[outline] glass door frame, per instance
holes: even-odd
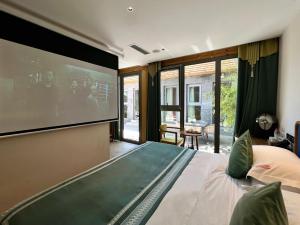
[[[141,77],[141,72],[135,72],[133,73],[119,74],[120,82],[120,127],[120,140],[123,141],[136,144],[140,144],[141,142],[141,100],[141,88],[142,84]],[[139,120],[139,140],[137,141],[129,139],[127,139],[123,137],[124,125],[124,78],[128,77],[132,77],[130,76],[138,76],[139,80]]]
[[[195,60],[184,63],[178,65],[174,65],[161,68],[159,75],[159,97],[161,88],[160,85],[160,76],[161,72],[169,70],[179,69],[179,107],[163,106],[160,105],[160,111],[159,120],[161,117],[161,111],[180,111],[180,130],[184,130],[184,124],[186,116],[184,112],[185,106],[184,90],[185,92],[185,74],[184,67],[191,65],[211,62],[215,62],[215,85],[214,89],[215,93],[215,107],[214,122],[215,126],[214,133],[214,152],[219,154],[220,150],[220,115],[221,111],[220,107],[221,95],[221,64],[222,60],[234,58],[238,58],[236,54],[232,54],[228,55],[215,57],[199,60]],[[161,121],[158,122],[161,124]]]
[[[182,76],[183,72],[183,65],[177,65],[173,66],[170,66],[162,68],[159,72],[158,86],[159,88],[159,108],[160,106],[159,113],[159,124],[161,124],[161,112],[165,111],[169,111],[180,112],[180,131],[182,131],[184,127],[184,115],[182,111],[183,109],[184,111],[184,77]],[[170,71],[172,70],[178,70],[178,75],[179,73],[178,80],[178,90],[179,104],[177,105],[161,105],[161,94],[164,94],[162,93],[161,92],[161,73],[163,72]],[[169,127],[172,128],[174,127]]]
[[[186,103],[185,108],[186,114],[184,115],[185,117],[185,122],[188,122],[189,110],[189,106],[200,106],[201,108],[202,96],[200,94],[202,91],[202,85],[197,83],[198,84],[187,84],[185,85],[185,89],[187,93],[186,94]],[[197,87],[199,88],[199,101],[197,102],[193,101],[195,102],[190,102],[190,88],[194,88]]]

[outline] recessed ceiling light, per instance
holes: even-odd
[[[127,9],[127,11],[132,12],[134,11],[134,8],[131,6],[130,5]]]

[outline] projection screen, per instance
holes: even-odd
[[[75,59],[63,56],[2,39],[0,39],[0,134],[42,128],[53,127],[70,124],[77,124],[94,121],[103,121],[112,120],[118,118],[118,110],[117,103],[118,99],[117,88],[117,70],[110,69]]]

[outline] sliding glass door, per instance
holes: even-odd
[[[120,95],[121,105],[120,112],[121,110],[121,139],[126,141],[139,143],[140,141],[140,84],[140,75],[121,75],[120,81],[121,91]]]
[[[202,134],[198,141],[200,146],[198,147],[202,150],[209,151],[213,151],[215,142],[215,85],[216,63],[215,61],[210,62],[188,65],[184,67],[184,78],[185,84],[184,97],[185,101],[184,112],[185,116],[184,129],[188,131],[201,133]]]
[[[221,82],[220,89],[221,87],[220,98],[220,150],[224,152],[229,152],[233,141],[234,135],[234,130],[236,110],[237,91],[238,71],[238,61],[237,57],[232,59],[221,60]]]
[[[199,144],[199,149],[210,152],[229,152],[233,141],[233,132],[234,126],[236,105],[237,77],[237,69],[238,63],[236,58],[217,58],[213,60],[194,64],[177,66],[177,67],[163,69],[160,73],[160,92],[161,124],[167,124],[168,127],[187,131],[200,133]]]

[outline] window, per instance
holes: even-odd
[[[128,108],[127,105],[124,104],[124,119],[127,119],[128,118],[127,115]]]
[[[128,91],[126,90],[124,90],[124,96],[123,94],[124,104],[124,119],[127,119],[128,111]]]
[[[161,111],[161,124],[167,124],[168,127],[175,127],[180,128],[180,112],[172,111]]]
[[[139,90],[134,90],[134,115],[135,119],[139,118]]]
[[[204,124],[213,124],[214,97],[214,91],[215,71],[216,63],[214,61],[210,62],[189,65],[185,66],[184,71],[185,71],[184,75],[186,84],[184,93],[186,102],[185,103],[185,128],[194,130],[201,131],[200,127]]]
[[[124,91],[124,103],[127,103],[128,101],[128,91]]]
[[[177,103],[177,87],[169,87],[165,86],[164,89],[164,104],[167,105],[176,105]]]
[[[202,98],[201,85],[199,84],[188,84],[186,89],[188,93],[187,94],[187,101],[186,106],[187,110],[186,117],[186,122],[189,123],[196,123],[196,122],[201,120],[201,104]]]
[[[140,140],[140,126],[139,109],[140,103],[139,105],[140,98],[139,94],[140,80],[140,75],[132,74],[128,75],[120,75],[121,103],[121,110],[120,108],[121,115],[120,122],[121,130],[120,128],[121,140],[137,142],[141,141]]]
[[[186,65],[184,68],[184,75],[185,83],[184,96],[185,100],[184,115],[185,120],[184,123],[184,129],[188,130],[192,130],[198,132],[205,133],[206,138],[204,139],[205,143],[208,143],[208,136],[209,134],[209,141],[213,142],[214,134],[213,132],[208,134],[207,130],[208,126],[214,127],[213,115],[214,111],[214,100],[215,96],[214,92],[215,72],[216,64],[215,60],[210,62],[198,63],[199,64]]]
[[[220,101],[220,146],[223,150],[228,152],[232,148],[230,148],[232,141],[234,137],[234,129],[236,113],[237,86],[238,78],[238,58],[232,59],[221,60],[221,68]]]
[[[180,99],[179,94],[180,90],[179,79],[179,68],[175,68],[177,69],[171,69],[165,70],[160,72],[160,94],[161,92],[160,98],[161,120],[161,124],[167,124],[168,127],[173,127],[180,128]]]
[[[173,70],[168,70],[160,72],[160,83],[161,89],[160,87],[161,95],[161,106],[178,106],[179,108],[179,93],[178,89],[179,85],[179,70],[177,69],[171,69]],[[167,109],[166,107],[165,110]]]
[[[201,90],[201,85],[197,84],[195,85],[188,85],[188,103],[191,104],[201,104],[201,99],[202,95]]]

